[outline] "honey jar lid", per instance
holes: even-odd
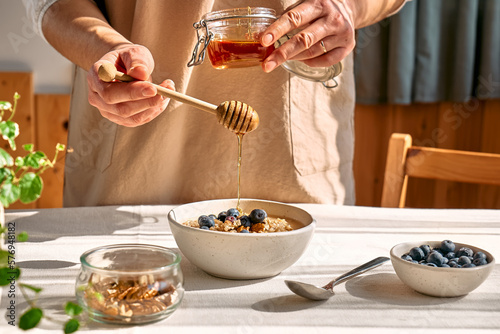
[[[303,79],[316,82],[320,82],[327,88],[334,88],[338,86],[338,84],[335,78],[342,72],[343,66],[341,62],[328,67],[311,67],[300,61],[289,60],[284,63],[281,66],[288,71],[297,76]],[[286,34],[279,39],[275,44],[275,47],[279,47],[283,44],[293,36],[293,34]]]
[[[323,83],[324,86],[328,88],[335,88],[338,84],[335,79],[342,71],[343,67],[341,62],[329,67],[311,67],[307,65],[302,62],[290,60],[280,65],[284,68],[295,75],[303,79]]]

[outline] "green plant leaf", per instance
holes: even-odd
[[[12,108],[12,104],[10,102],[4,101],[0,101],[0,110],[5,110],[3,111],[10,110]]]
[[[31,329],[37,326],[43,316],[43,313],[41,309],[37,308],[31,308],[21,316],[19,323],[19,328],[26,330]]]
[[[64,327],[64,333],[69,334],[69,333],[73,333],[77,331],[80,325],[77,319],[71,319],[67,321]]]
[[[8,168],[0,168],[0,184],[1,184],[6,180],[12,180],[13,176],[11,170]]]
[[[8,141],[10,146],[12,150],[16,150],[15,138],[19,135],[19,128],[18,124],[12,121],[4,121],[0,122],[0,131],[2,135],[3,138]]]
[[[12,269],[8,267],[2,267],[4,268],[0,268],[0,286],[5,286],[10,285],[12,281],[14,281],[18,279],[20,275],[20,269],[17,267]]]
[[[4,250],[0,250],[0,268],[3,268],[8,266],[8,258],[10,254],[8,251]]]
[[[5,180],[0,189],[0,202],[4,205],[2,206],[7,207],[19,199],[21,192],[21,190],[19,186],[12,183],[12,180]]]
[[[24,242],[28,240],[28,233],[25,231],[22,232],[17,235],[17,240],[21,242]]]
[[[56,146],[56,151],[64,151],[65,149],[65,145],[60,143],[59,142]]]
[[[83,308],[77,304],[72,302],[67,302],[65,306],[65,313],[69,316],[71,317],[79,315],[83,310]]]
[[[34,291],[35,293],[39,293],[44,289],[40,288],[30,285],[24,283],[20,283],[21,286],[30,290]]]
[[[15,158],[15,166],[21,167],[24,166],[24,159],[21,157],[19,156]]]
[[[34,201],[40,197],[42,191],[43,185],[41,177],[34,173],[30,172],[24,175],[19,182],[20,190],[20,198],[21,202],[25,203],[29,203]]]
[[[0,148],[0,167],[11,166],[13,166],[14,162],[14,160],[10,154],[6,151],[4,149]]]
[[[37,169],[41,166],[43,162],[42,160],[44,160],[48,157],[43,152],[39,151],[35,152],[33,152],[28,154],[24,159],[24,166],[32,167],[33,168]]]
[[[24,150],[29,151],[27,152],[32,152],[34,147],[34,144],[27,144],[23,145]]]

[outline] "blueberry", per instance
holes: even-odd
[[[207,226],[201,226],[200,229],[209,230],[209,227]]]
[[[442,255],[443,255],[445,254],[441,251],[440,247],[435,247],[433,248],[432,248],[431,252],[438,252]]]
[[[460,258],[462,256],[473,256],[473,252],[470,248],[466,247],[461,247],[457,253],[456,251],[456,256]]]
[[[449,261],[449,259],[443,256],[442,259],[442,264],[447,264]]]
[[[211,215],[208,215],[208,217],[212,218],[214,220],[218,218],[213,214],[209,214]]]
[[[437,265],[433,263],[429,262],[430,263],[425,263],[424,265],[432,267],[437,267]]]
[[[481,258],[486,259],[487,257],[485,253],[478,251],[480,252],[476,252],[473,257],[474,259]]]
[[[459,257],[457,264],[458,262],[458,264],[463,266],[467,264],[471,264],[471,260],[466,256],[463,256]]]
[[[450,265],[446,264],[442,264],[441,267],[448,267],[449,269]]]
[[[232,208],[228,210],[227,211],[227,216],[232,216],[237,218],[238,217],[240,213],[239,212],[236,208]]]
[[[235,222],[237,218],[233,216],[228,215],[225,220],[225,221],[229,221],[233,223]]]
[[[251,227],[252,224],[251,221],[250,217],[249,217],[245,215],[243,216],[241,216],[240,219],[241,226],[247,227]]]
[[[441,265],[443,262],[443,257],[440,252],[436,251],[432,251],[428,256],[427,258],[427,262],[435,264],[437,266],[441,266]]]
[[[462,268],[468,268],[475,267],[477,266],[472,263],[469,263],[464,265],[463,264]]]
[[[257,223],[262,223],[265,219],[267,217],[267,213],[263,210],[259,209],[255,209],[253,210],[252,210],[249,216],[252,222],[252,223],[256,224]]]
[[[428,245],[421,245],[420,248],[421,248],[423,252],[425,257],[427,257],[431,251],[430,246]]]
[[[445,254],[451,252],[453,252],[455,249],[455,244],[450,240],[443,240],[441,243],[440,250]]]
[[[472,263],[477,266],[486,265],[488,263],[486,259],[484,258],[477,258],[473,260]]]
[[[400,257],[404,260],[407,261],[412,262],[413,260],[411,256],[407,254],[404,254]]]
[[[208,227],[209,228],[214,226],[215,224],[214,219],[208,216],[204,215],[203,215],[198,218],[198,223],[200,227],[200,228],[204,226]]]
[[[249,230],[245,229],[243,229],[239,232],[242,233],[250,233]]]
[[[456,256],[454,252],[449,252],[444,255],[448,260],[454,259]]]
[[[223,212],[220,212],[217,218],[220,221],[224,222],[227,216],[227,212],[225,211],[221,211]]]
[[[462,268],[462,266],[458,264],[456,264],[450,267],[458,268]]]
[[[458,264],[457,261],[451,260],[448,262],[448,264],[450,267],[454,267]]]
[[[422,260],[424,258],[424,254],[423,250],[419,247],[413,247],[409,252],[409,257],[410,255],[412,259],[418,261]]]

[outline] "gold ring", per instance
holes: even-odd
[[[321,40],[320,45],[322,46],[324,54],[325,53],[329,52],[328,51],[326,48],[324,43],[323,40]]]

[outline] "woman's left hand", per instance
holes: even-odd
[[[288,60],[299,60],[312,67],[326,67],[338,63],[343,59],[353,50],[355,45],[353,13],[349,5],[351,1],[345,0],[302,0],[282,15],[262,34],[261,43],[265,46],[272,45],[281,37],[295,30],[299,30],[293,37],[278,48],[264,60],[262,66],[265,72],[269,72]]]

